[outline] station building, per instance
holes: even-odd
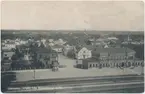
[[[87,69],[91,68],[95,68],[110,67],[110,68],[117,67],[124,67],[139,66],[143,66],[143,60],[139,60],[135,58],[135,51],[132,50],[128,48],[127,49],[125,48],[98,48],[96,49],[94,50],[96,51],[92,51],[92,56],[93,54],[92,58],[83,59],[79,59],[76,61],[76,65],[78,68]]]

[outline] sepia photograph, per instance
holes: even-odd
[[[142,1],[103,1],[21,1],[3,0],[1,3],[1,92],[4,93],[143,93],[144,91],[144,2]]]

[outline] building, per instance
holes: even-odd
[[[57,51],[55,52],[61,53],[63,48],[63,46],[61,45],[53,45],[55,46],[51,46],[52,50]]]
[[[91,58],[92,56],[92,52],[91,51],[95,48],[92,46],[84,45],[86,46],[76,46],[74,50],[75,58],[78,59],[82,59]]]
[[[41,39],[41,43],[46,47],[46,39]]]
[[[53,68],[54,61],[55,62],[59,63],[58,62],[58,56],[57,52],[53,50],[50,48],[43,48],[39,47],[41,48],[35,48],[34,51],[36,59],[36,63],[37,62],[44,64],[44,67],[47,68]]]
[[[30,52],[30,45],[28,44],[23,45],[25,44],[21,45],[17,45],[16,48],[20,53],[26,54]]]
[[[12,56],[16,53],[11,50],[2,50],[2,59],[6,59],[11,60]]]
[[[115,37],[109,37],[106,39],[111,40],[117,41],[119,39]]]
[[[53,39],[49,39],[48,42],[51,43],[55,41]]]
[[[28,43],[29,40],[23,40],[18,38],[14,40],[16,44],[17,42],[19,46],[20,45]]]
[[[55,43],[53,44],[58,45],[64,45],[66,43],[63,39],[59,39],[53,42]]]
[[[52,46],[56,45],[52,42],[47,44],[50,46]]]
[[[97,60],[93,58],[88,58],[90,59],[86,59],[78,60],[76,62],[76,67],[78,68],[85,69],[98,68],[98,69],[106,67],[109,68],[116,68],[114,67],[118,68],[122,68],[120,69],[125,68],[131,68],[131,69],[135,67],[143,66],[144,61],[142,60],[136,60],[138,59],[134,60],[112,60],[106,61],[108,60],[105,61],[101,60]]]
[[[135,55],[135,51],[128,48],[97,48],[93,51],[92,52],[92,57],[100,60],[105,60],[110,59],[108,60],[112,59],[110,60],[116,60],[114,59],[119,60],[122,59],[120,60],[127,59],[134,59]]]
[[[85,69],[94,68],[111,67],[111,68],[115,67],[120,68],[128,67],[132,68],[140,66],[143,66],[143,62],[145,62],[143,60],[139,60],[135,58],[135,51],[132,50],[128,48],[97,48],[93,50],[92,53],[92,58],[89,58],[76,60],[76,66],[79,68]]]

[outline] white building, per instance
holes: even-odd
[[[59,45],[58,45],[51,46],[52,49],[59,53],[61,53],[63,48],[63,46]]]
[[[50,46],[54,46],[55,45],[52,41],[52,43],[47,44]]]
[[[54,40],[54,44],[59,45],[64,45],[66,42],[61,39],[59,39],[55,41]]]
[[[41,41],[46,48],[46,39],[41,39]]]
[[[78,59],[85,59],[93,57],[92,56],[91,50],[85,47],[76,47],[75,52],[75,58]]]

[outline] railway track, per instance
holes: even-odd
[[[72,79],[73,78],[69,79],[62,79],[50,80],[52,79],[48,80],[50,79],[46,80],[35,80],[37,81],[33,80],[35,81],[20,82],[12,82],[10,86],[16,87],[25,86],[39,86],[43,85],[44,86],[58,84],[62,84],[69,83],[67,84],[76,83],[84,83],[84,82],[88,83],[93,81],[94,82],[98,82],[111,81],[115,82],[123,80],[123,81],[128,80],[134,80],[139,79],[137,80],[142,80],[144,79],[143,76],[139,76],[133,75],[134,76],[130,75],[132,76],[120,76],[106,77],[96,77],[88,78],[90,77],[86,78],[78,78],[74,79],[76,78]]]
[[[105,78],[105,77],[101,79],[101,78],[91,78],[87,80],[87,78],[82,79],[75,79],[67,80],[63,79],[55,81],[56,80],[46,81],[48,80],[40,81],[35,81],[31,83],[17,83],[19,84],[14,83],[10,85],[8,92],[40,92],[48,92],[46,93],[53,92],[84,92],[97,90],[95,91],[97,92],[105,90],[117,89],[129,88],[133,88],[144,87],[144,80],[143,76],[119,76],[121,77],[115,76],[117,77],[109,77]],[[27,90],[26,88],[27,86]],[[102,89],[103,87],[103,90]]]
[[[144,82],[137,80],[134,80],[130,81],[125,81],[114,83],[116,82],[111,82],[97,83],[93,82],[88,84],[69,84],[53,86],[40,86],[36,89],[37,88],[30,89],[32,88],[26,89],[21,89],[21,90],[17,88],[11,88],[10,90],[10,87],[8,92],[20,92],[18,93],[23,92],[36,92],[34,91],[40,92],[44,92],[42,91],[47,92],[82,92],[91,90],[95,90],[94,89],[98,91],[100,90],[104,90],[119,89],[129,88],[138,87],[143,87]]]

